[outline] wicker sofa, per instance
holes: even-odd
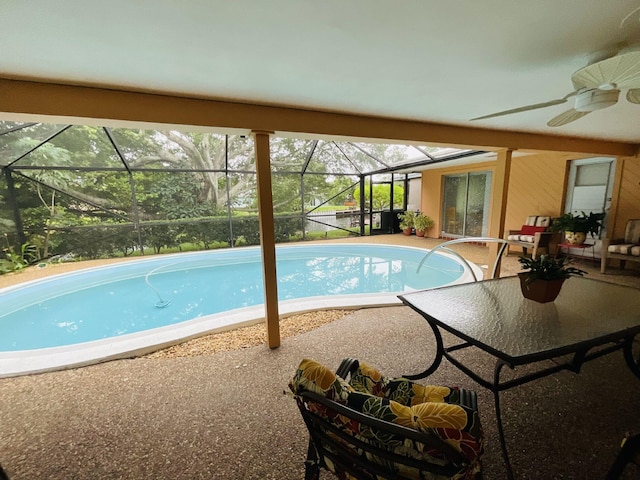
[[[289,385],[295,398],[310,435],[305,480],[319,479],[320,467],[344,479],[436,479],[479,480],[481,476],[481,459],[484,441],[477,408],[477,400],[475,392],[454,387],[426,386],[402,378],[388,379],[375,369],[354,359],[344,359],[336,373],[313,360],[303,359]]]
[[[609,259],[615,259],[620,261],[620,268],[624,269],[626,261],[640,262],[640,219],[630,219],[626,225],[624,238],[620,239],[603,239],[601,250],[601,272],[606,273],[607,264]]]

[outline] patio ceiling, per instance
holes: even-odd
[[[460,145],[479,131],[543,135],[553,138],[618,142],[636,149],[640,139],[637,123],[640,106],[624,100],[624,91],[616,104],[561,127],[547,127],[546,121],[571,107],[572,102],[473,122],[469,119],[499,111],[562,98],[573,90],[571,73],[594,61],[640,43],[640,6],[637,0],[606,2],[599,0],[542,0],[530,7],[508,0],[441,2],[426,0],[399,3],[365,0],[316,2],[293,0],[277,0],[265,3],[246,0],[177,2],[161,0],[152,3],[117,0],[108,3],[32,0],[28,2],[2,2],[0,21],[3,47],[0,51],[0,78],[163,94],[221,101],[350,114],[458,127]],[[16,120],[16,113],[38,113],[14,103],[10,94],[0,98],[0,119]],[[509,143],[508,139],[495,135],[497,146]]]

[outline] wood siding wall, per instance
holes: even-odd
[[[562,213],[566,189],[566,182],[568,161],[574,157],[558,154],[549,153],[514,157],[512,164],[508,193],[506,214],[505,229],[519,229],[528,215],[545,215],[556,217]]]
[[[514,156],[511,167],[506,213],[505,230],[520,228],[527,216],[535,214],[556,217],[563,213],[564,207],[569,161],[586,157],[582,155],[559,153],[539,153],[522,156]],[[429,231],[431,236],[438,236],[442,230],[442,194],[443,176],[468,172],[487,171],[495,172],[495,161],[486,163],[429,170],[424,171],[422,175],[422,195],[421,210],[435,220],[435,227]],[[635,215],[627,218],[640,218],[638,207],[640,203],[640,189],[637,184],[640,179],[640,162],[631,158],[628,162],[630,171],[625,173],[623,185],[628,189],[635,183],[635,197],[625,193],[621,195],[620,210],[628,211],[631,205],[635,205]]]
[[[620,189],[618,193],[618,204],[613,231],[611,233],[612,238],[623,238],[626,224],[629,219],[636,219],[640,218],[640,159],[632,157],[625,159],[622,169],[622,176],[620,184]]]

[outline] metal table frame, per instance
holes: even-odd
[[[434,334],[437,349],[435,358],[430,366],[418,374],[405,375],[405,377],[414,380],[425,378],[435,372],[444,358],[480,385],[493,393],[500,445],[509,480],[514,478],[506,446],[501,414],[499,393],[503,391],[564,370],[578,373],[585,362],[598,358],[618,350],[622,350],[627,364],[632,372],[640,379],[640,358],[634,358],[633,347],[634,339],[640,332],[640,319],[636,327],[608,333],[596,338],[563,347],[522,356],[514,357],[493,348],[463,333],[425,312],[411,302],[412,293],[399,296],[402,301],[426,319]],[[476,347],[493,356],[496,360],[492,379],[488,380],[462,363],[451,353],[472,347]],[[554,360],[554,365],[505,381],[500,380],[501,371],[506,366],[513,370],[518,366],[535,364],[546,360]],[[462,342],[449,346],[444,345],[441,328],[462,340]],[[570,356],[570,360],[556,361],[559,357]],[[508,277],[489,281],[493,282],[506,281]]]

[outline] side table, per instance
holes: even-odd
[[[566,256],[571,258],[571,249],[578,249],[582,251],[581,257],[585,257],[585,250],[591,249],[592,258],[591,258],[595,260],[595,243],[588,243],[586,242],[581,245],[578,245],[566,243],[558,243],[557,246],[556,257],[561,254],[564,248],[566,248]]]

